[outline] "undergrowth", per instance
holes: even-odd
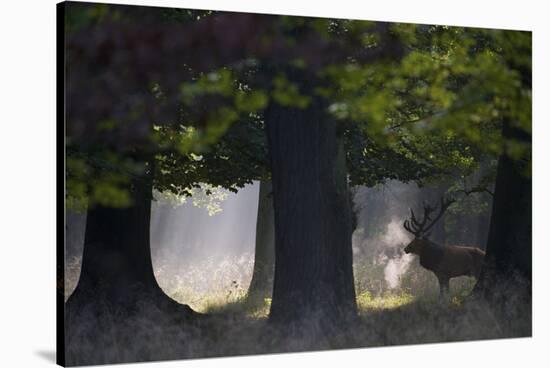
[[[185,273],[168,279],[167,269],[156,268],[156,276],[167,295],[181,303],[189,304],[195,310],[206,314],[210,321],[207,325],[195,327],[175,325],[162,311],[150,310],[130,318],[113,316],[100,323],[108,337],[98,350],[97,323],[87,316],[67,325],[68,359],[73,364],[90,364],[215,356],[221,356],[375,346],[397,345],[527,336],[531,336],[531,319],[529,306],[520,306],[517,300],[508,300],[505,318],[497,317],[487,304],[470,296],[476,279],[465,277],[451,279],[450,294],[441,299],[435,276],[413,264],[401,278],[399,287],[389,288],[381,282],[361,282],[356,277],[356,290],[359,319],[341,334],[327,334],[317,327],[303,335],[288,337],[288,331],[274,328],[267,323],[271,301],[268,297],[259,302],[253,302],[246,298],[251,268],[246,261],[223,268],[213,263],[186,268]],[[72,263],[66,283],[75,285],[78,278],[74,271],[79,266]]]

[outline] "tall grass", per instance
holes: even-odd
[[[248,252],[240,256],[230,256],[223,258],[212,257],[176,267],[157,258],[154,269],[157,281],[166,294],[180,303],[190,305],[194,310],[205,313],[220,313],[225,312],[244,313],[255,318],[264,318],[268,315],[271,299],[266,299],[262,305],[246,304],[246,293],[252,276],[253,264],[253,255]],[[394,309],[416,301],[432,302],[439,300],[439,291],[436,277],[430,272],[424,269],[415,261],[401,277],[397,288],[391,288],[384,278],[384,264],[379,264],[366,257],[357,257],[354,263],[355,285],[358,305],[360,312],[376,311],[384,309]],[[467,277],[451,279],[450,299],[456,305],[461,304],[463,299],[469,294],[473,287],[475,279]],[[80,258],[74,257],[66,261],[65,276],[65,295],[67,299],[77,285],[80,270]]]
[[[372,267],[364,260],[355,264],[357,300],[359,315],[358,321],[344,331],[336,334],[327,333],[320,328],[307,329],[305,333],[299,329],[283,330],[267,323],[271,299],[266,299],[260,305],[251,303],[245,298],[252,271],[252,257],[232,257],[221,260],[212,258],[183,267],[177,272],[167,266],[156,265],[155,272],[160,285],[169,296],[182,303],[189,304],[197,311],[208,313],[210,323],[201,327],[176,325],[163,311],[152,308],[130,317],[106,314],[98,323],[94,314],[67,323],[68,339],[67,357],[71,364],[91,364],[218,356],[376,346],[381,346],[526,336],[531,335],[531,322],[530,309],[519,305],[515,300],[510,300],[506,309],[506,318],[498,317],[484,302],[468,297],[476,280],[464,277],[451,280],[451,291],[448,297],[440,298],[436,278],[414,262],[400,280],[399,287],[391,288],[385,283],[383,268]],[[77,259],[67,263],[66,285],[75,285],[78,278],[79,264]],[[313,316],[310,325],[317,326],[324,316]],[[98,330],[104,334],[98,346]]]

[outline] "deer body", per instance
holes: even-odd
[[[430,229],[441,217],[444,212],[454,201],[442,198],[439,212],[435,219],[431,221],[431,215],[435,208],[427,205],[424,206],[424,217],[422,221],[418,221],[413,211],[411,209],[411,219],[404,222],[405,229],[416,236],[404,249],[405,253],[410,253],[418,255],[421,266],[433,272],[438,279],[441,295],[449,291],[449,279],[460,276],[472,276],[478,278],[480,273],[485,253],[480,249],[476,247],[451,245],[442,246],[433,242],[428,239]]]
[[[450,245],[443,246],[432,242],[426,238],[416,238],[403,250],[407,253],[415,254],[419,256],[420,265],[428,270],[432,271],[438,279],[440,288],[440,293],[443,294],[449,290],[449,279],[460,276],[472,276],[477,278],[481,270],[483,260],[485,253],[477,247]]]

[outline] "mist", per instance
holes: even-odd
[[[397,288],[400,284],[401,275],[403,275],[408,269],[410,264],[413,259],[412,255],[403,253],[388,259],[386,266],[384,269],[384,277],[390,288],[393,289]],[[394,218],[387,226],[387,231],[382,235],[381,240],[386,247],[397,247],[401,249],[405,246],[410,239],[405,233],[402,228],[402,220]]]
[[[254,256],[259,189],[259,182],[254,182],[235,193],[219,188],[217,194],[209,198],[199,191],[193,197],[173,199],[156,196],[157,200],[152,201],[150,230],[152,262],[156,278],[161,288],[174,299],[200,310],[205,308],[213,299],[232,299],[245,294],[252,276]],[[359,294],[366,289],[375,294],[400,288],[405,274],[409,271],[416,258],[401,251],[413,237],[401,226],[409,213],[409,207],[415,207],[422,195],[422,189],[413,183],[408,184],[397,181],[389,181],[373,188],[353,187],[353,210],[357,218],[357,225],[352,238],[356,287]],[[69,211],[67,215],[66,274],[66,298],[71,294],[78,280],[83,247],[86,215]],[[425,278],[431,278],[428,272],[417,267],[413,272],[425,274]]]
[[[150,230],[152,263],[159,286],[169,295],[179,301],[201,310],[201,303],[209,295],[217,295],[226,297],[228,293],[240,293],[247,288],[252,275],[259,188],[259,182],[254,182],[235,193],[222,189],[221,200],[215,204],[221,209],[212,211],[208,206],[213,204],[200,197],[200,201],[187,197],[182,204],[160,199],[152,201]],[[72,293],[78,281],[84,241],[86,214],[67,211],[66,270],[66,299]]]
[[[216,195],[209,197],[198,191],[192,198],[158,198],[152,202],[151,227],[151,250],[154,272],[160,287],[173,298],[198,310],[204,310],[214,301],[220,303],[235,300],[246,293],[252,276],[254,258],[259,189],[259,182],[253,182],[235,193],[222,189],[217,189]],[[380,295],[387,291],[401,290],[406,275],[409,279],[408,292],[414,292],[415,287],[410,279],[421,280],[429,289],[438,290],[435,276],[420,267],[415,256],[404,254],[403,249],[412,237],[402,226],[403,222],[409,215],[409,208],[415,208],[432,188],[418,188],[415,183],[404,183],[397,181],[389,181],[373,188],[353,187],[353,210],[357,218],[357,226],[352,237],[355,282],[357,294],[368,291],[374,295]],[[72,293],[78,280],[83,246],[86,214],[67,211],[66,271],[66,298]]]
[[[371,284],[370,291],[381,292],[388,289],[400,288],[402,276],[408,271],[415,256],[405,254],[402,250],[413,237],[401,226],[409,213],[408,209],[417,202],[421,192],[420,188],[415,184],[407,184],[397,181],[390,181],[374,188],[360,187],[354,188],[353,205],[357,218],[357,227],[353,235],[353,247],[356,278],[359,285],[366,281]],[[366,264],[381,271],[376,273],[371,272],[365,273]],[[374,280],[360,280],[369,277]]]
[[[234,193],[221,189],[224,199],[218,203],[219,211],[209,211],[208,204],[202,201],[199,205],[191,198],[179,207],[163,201],[153,201],[151,223],[151,246],[152,260],[156,278],[161,288],[169,295],[178,301],[202,311],[213,300],[232,299],[244,294],[251,280],[253,267],[259,188],[259,183],[255,182]]]
[[[201,198],[188,198],[184,203],[159,200],[152,203],[151,231],[151,251],[155,276],[161,288],[172,298],[200,312],[227,317],[219,327],[209,331],[173,325],[157,309],[145,310],[145,315],[153,315],[154,327],[160,323],[169,326],[158,339],[142,338],[149,343],[144,354],[142,345],[130,346],[131,353],[146,359],[166,359],[274,352],[332,348],[334,342],[318,328],[312,328],[307,336],[290,337],[264,323],[270,310],[268,305],[248,312],[242,301],[252,276],[259,190],[259,183],[255,182],[236,193],[224,192],[214,212]],[[448,302],[439,300],[437,281],[432,273],[419,266],[417,257],[404,254],[403,248],[411,238],[402,225],[411,207],[417,207],[425,189],[413,184],[391,181],[374,188],[359,187],[353,188],[353,209],[357,217],[357,226],[353,234],[354,276],[360,320],[353,332],[350,346],[378,346],[488,338],[526,336],[530,334],[530,316],[517,307],[524,301],[513,299],[505,309],[507,324],[500,323],[485,302],[466,299],[473,286],[473,278],[462,277],[451,280],[453,293]],[[86,214],[69,211],[67,215],[66,272],[66,298],[72,292],[78,280],[84,235]],[[76,362],[87,362],[88,356],[82,354],[82,346],[92,346],[84,332],[94,328],[90,321],[70,332],[68,355]],[[122,336],[136,333],[134,327],[139,325],[146,337],[153,331],[151,320],[137,316],[130,318],[120,318],[116,328]],[[115,343],[101,349],[100,358],[105,362],[115,362],[122,359]],[[324,316],[313,316],[310,323],[315,324]],[[107,314],[107,327],[116,318]],[[222,331],[224,340],[217,340]],[[270,335],[269,342],[261,340]],[[93,317],[83,317],[86,322]],[[427,320],[426,315],[434,317]]]

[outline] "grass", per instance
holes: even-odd
[[[229,302],[225,302],[220,299],[214,299],[207,302],[204,309],[200,311],[207,314],[220,315],[225,314],[240,315],[248,318],[260,320],[268,318],[271,304],[271,298],[265,298],[262,304],[254,303],[251,302],[246,299],[246,295],[244,295],[240,298]]]
[[[266,324],[272,299],[265,298],[260,304],[247,301],[246,292],[252,269],[247,261],[238,260],[237,264],[209,262],[186,267],[184,272],[176,276],[166,268],[155,268],[157,279],[166,293],[174,299],[213,317],[207,325],[197,328],[175,325],[162,311],[148,310],[131,318],[116,316],[97,323],[90,318],[68,324],[68,360],[75,364],[91,364],[238,355],[251,354],[413,344],[529,336],[531,332],[530,308],[518,308],[517,301],[511,300],[506,308],[507,316],[497,318],[488,306],[469,297],[475,282],[472,278],[463,277],[451,280],[451,291],[447,298],[440,298],[436,277],[414,263],[400,279],[400,286],[393,289],[384,284],[383,274],[377,274],[362,264],[363,272],[370,272],[368,281],[357,279],[356,286],[359,319],[342,334],[328,335],[318,328],[298,337],[284,335],[288,332]],[[78,277],[79,266],[72,262],[66,282],[75,285]],[[104,341],[95,341],[99,324],[107,333]]]
[[[420,267],[419,262],[413,262],[405,273],[399,277],[399,287],[391,289],[384,280],[384,270],[380,267],[370,267],[367,259],[357,259],[355,265],[357,305],[360,317],[364,319],[369,329],[380,330],[376,324],[379,318],[384,319],[384,336],[392,330],[392,326],[410,325],[419,332],[412,334],[411,341],[433,341],[424,337],[434,333],[445,341],[453,336],[438,332],[442,326],[432,324],[431,329],[425,330],[424,316],[432,316],[429,323],[439,320],[444,326],[447,321],[454,321],[457,315],[464,315],[464,321],[455,323],[463,324],[463,330],[459,333],[455,327],[444,327],[450,331],[455,331],[455,336],[486,336],[485,331],[470,332],[467,323],[486,327],[485,320],[493,318],[483,313],[482,308],[471,303],[469,296],[476,280],[469,277],[461,277],[450,280],[450,294],[445,298],[440,298],[437,280],[433,274]],[[155,264],[155,273],[160,285],[168,296],[183,304],[187,304],[196,311],[212,315],[224,316],[233,320],[266,321],[272,300],[267,298],[259,303],[252,303],[246,297],[247,288],[251,278],[252,268],[252,255],[221,259],[209,259],[183,267],[178,268],[179,272],[165,264]],[[66,298],[77,283],[80,270],[79,260],[75,258],[67,261],[66,268]],[[369,338],[365,340],[375,345],[388,339]],[[397,327],[395,333],[400,334]]]
[[[189,305],[195,310],[202,313],[220,313],[243,314],[251,318],[267,318],[269,311],[271,299],[265,299],[260,305],[248,302],[246,298],[247,287],[251,278],[254,257],[249,253],[239,257],[227,257],[223,259],[209,259],[178,268],[157,262],[155,266],[155,275],[164,292],[178,302]],[[433,274],[421,268],[417,263],[413,263],[409,269],[400,279],[400,287],[391,289],[385,282],[383,268],[371,265],[367,259],[360,259],[355,262],[356,289],[358,310],[363,313],[400,308],[415,301],[426,303],[439,302],[439,297],[437,280]],[[451,292],[449,300],[456,308],[461,305],[474,286],[475,279],[466,277],[451,279]],[[80,271],[80,259],[74,257],[66,261],[65,282],[66,300],[77,284]]]
[[[386,309],[395,309],[411,303],[416,298],[412,295],[404,292],[394,293],[387,293],[383,295],[374,297],[372,295],[369,291],[366,291],[361,294],[357,296],[357,305],[360,313],[367,313],[373,311],[378,311]]]

